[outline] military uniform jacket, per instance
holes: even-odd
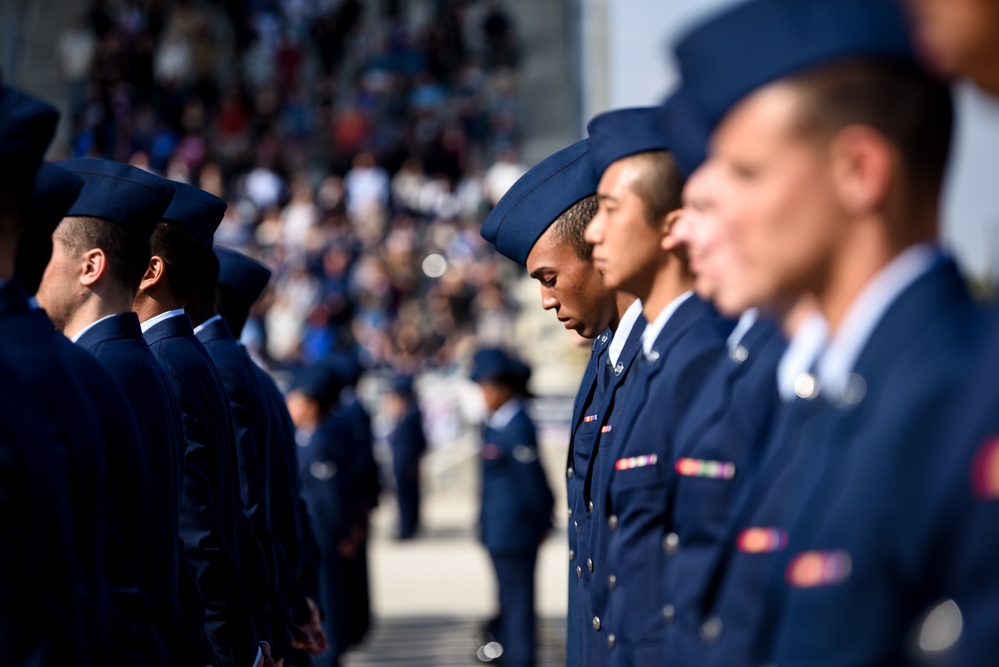
[[[275,632],[283,636],[286,629],[277,617],[275,552],[266,507],[264,474],[261,467],[261,451],[265,446],[262,441],[268,432],[268,414],[264,406],[264,398],[254,362],[233,337],[225,320],[213,318],[205,323],[196,335],[215,365],[226,391],[232,411],[239,479],[243,513],[247,569],[244,582],[247,587],[254,622],[262,638],[273,641]]]
[[[673,433],[711,368],[717,363],[724,348],[715,309],[695,296],[690,296],[673,313],[647,355],[639,360],[634,379],[627,384],[621,398],[622,409],[612,415],[611,437],[620,443],[608,449],[614,455],[603,459],[596,471],[605,479],[600,498],[596,498],[594,524],[603,521],[608,531],[606,564],[594,564],[597,579],[604,578],[610,590],[606,618],[593,617],[593,630],[606,634],[613,664],[641,665],[658,664],[663,660],[664,627],[671,619],[663,589],[668,561],[682,547],[669,529],[669,484],[676,484],[673,468]]]
[[[482,483],[480,521],[481,539],[488,551],[499,555],[530,554],[536,550],[549,526],[554,499],[539,460],[535,426],[521,403],[507,423],[493,427],[488,422],[483,426],[482,469]]]
[[[423,428],[421,414],[417,406],[411,405],[406,411],[387,438],[393,457],[393,467],[397,475],[402,473],[418,462],[426,449],[426,440]]]
[[[251,619],[242,576],[245,572],[243,522],[229,400],[213,362],[194,334],[188,316],[170,317],[148,329],[144,336],[154,356],[164,370],[180,406],[185,437],[182,491],[180,505],[180,533],[185,554],[195,570],[206,613],[206,632],[221,664],[241,667],[252,663],[257,652],[257,635]]]
[[[147,545],[135,545],[133,554],[146,567],[142,585],[158,617],[156,624],[166,632],[165,642],[175,633],[179,619],[178,592],[179,555],[178,510],[181,477],[180,464],[184,443],[179,404],[171,391],[166,376],[144,341],[136,314],[129,312],[108,317],[95,323],[77,339],[76,344],[91,353],[121,385],[135,415],[141,431],[145,466],[142,474],[131,482],[134,487],[131,500],[127,508],[126,525],[145,526],[149,528]],[[142,617],[134,612],[136,622],[142,622]],[[135,537],[144,535],[143,531],[135,531]]]
[[[607,353],[601,355],[592,402],[585,408],[582,418],[585,427],[579,430],[574,448],[575,456],[581,468],[573,474],[577,481],[576,504],[572,509],[568,532],[576,538],[575,551],[570,551],[570,589],[575,589],[576,609],[575,619],[570,612],[570,619],[575,621],[576,646],[568,645],[567,653],[572,651],[579,665],[606,664],[608,648],[605,637],[592,629],[592,618],[605,616],[608,590],[606,578],[590,570],[590,563],[603,563],[605,559],[608,533],[605,524],[593,521],[593,499],[601,495],[603,476],[596,473],[597,460],[613,456],[612,448],[614,443],[609,427],[616,409],[616,400],[627,378],[631,378],[642,348],[641,342],[646,320],[640,315],[628,335],[617,364],[611,368]]]
[[[681,548],[670,558],[665,581],[667,604],[673,608],[674,620],[665,626],[667,655],[674,656],[675,664],[703,664],[696,655],[688,656],[684,651],[684,645],[699,634],[701,609],[712,572],[724,549],[737,493],[746,482],[751,468],[751,460],[766,437],[778,400],[776,366],[786,345],[773,322],[763,319],[754,323],[738,343],[733,344],[704,383],[688,412],[691,418],[682,422],[674,440],[673,471],[667,490],[668,502],[667,531],[677,536]],[[708,419],[697,423],[704,414]]]
[[[77,599],[79,573],[74,546],[68,492],[69,484],[62,466],[54,465],[50,455],[57,450],[38,408],[19,393],[23,390],[15,383],[16,371],[4,362],[0,363],[0,435],[0,555],[0,646],[4,647],[4,662],[14,667],[52,667],[81,664],[87,658],[81,630],[85,622],[84,610]]]
[[[938,460],[936,453],[947,444],[936,437],[950,401],[958,395],[967,373],[978,316],[954,263],[942,260],[902,291],[878,322],[856,362],[850,384],[842,395],[822,394],[834,408],[825,412],[814,440],[801,443],[810,450],[812,473],[805,478],[788,538],[788,546],[776,584],[783,595],[775,653],[779,665],[902,664],[906,659],[904,644],[912,618],[923,608],[912,596],[913,586],[920,587],[929,521],[919,510],[927,482],[938,472],[926,468]]]
[[[104,553],[106,542],[118,539],[108,534],[107,520],[110,506],[105,496],[106,479],[105,453],[115,432],[115,417],[131,414],[116,384],[90,355],[75,346],[57,331],[43,310],[31,309],[19,282],[11,281],[0,287],[0,358],[7,361],[14,374],[7,382],[39,409],[43,425],[56,449],[46,455],[69,482],[72,515],[70,526],[79,573],[75,592],[77,608],[85,611],[80,640],[87,658],[101,662],[110,656],[110,641],[107,623],[110,606],[105,568]],[[103,399],[119,399],[109,408]]]

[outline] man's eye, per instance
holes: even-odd
[[[556,277],[552,276],[553,277],[546,278],[541,280],[542,284],[543,285],[548,288],[554,288],[556,281]]]

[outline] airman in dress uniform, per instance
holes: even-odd
[[[0,536],[0,583],[5,601],[0,610],[0,643],[4,648],[4,661],[12,665],[83,665],[90,660],[89,615],[106,611],[92,606],[100,597],[87,598],[85,585],[91,573],[79,567],[89,564],[90,555],[76,550],[86,544],[78,540],[68,496],[71,488],[69,467],[56,464],[65,444],[51,417],[50,397],[33,392],[17,380],[31,359],[6,358],[5,348],[20,337],[6,322],[28,308],[14,296],[21,291],[14,273],[24,231],[31,223],[30,201],[38,169],[55,128],[58,113],[48,105],[16,90],[0,85],[0,295],[0,376],[6,380],[0,384],[0,503]],[[76,435],[85,437],[84,448],[95,439],[91,432],[80,432],[90,424],[78,424]],[[50,351],[53,346],[43,339],[42,343]]]
[[[569,592],[566,659],[568,665],[587,664],[600,659],[584,652],[580,637],[588,637],[590,617],[582,618],[578,613],[589,590],[581,585],[586,552],[580,549],[579,537],[589,535],[589,516],[583,500],[583,490],[601,422],[617,388],[621,386],[641,346],[640,337],[645,325],[640,302],[632,295],[606,288],[591,260],[592,247],[582,237],[596,210],[596,177],[590,162],[588,142],[584,140],[552,155],[535,166],[513,185],[483,223],[482,236],[495,245],[499,252],[527,268],[533,278],[541,284],[542,307],[554,310],[559,320],[585,338],[593,339],[592,352],[574,403],[566,471],[569,526]]]
[[[803,425],[798,444],[809,460],[795,486],[787,532],[775,540],[781,550],[762,621],[773,642],[756,658],[782,665],[903,664],[907,659],[906,633],[921,605],[925,552],[917,547],[930,522],[918,509],[942,443],[934,435],[967,370],[979,317],[954,264],[937,249],[937,209],[950,138],[952,112],[949,90],[917,67],[899,5],[891,1],[763,0],[735,7],[692,33],[676,48],[683,76],[681,100],[711,134],[708,167],[719,176],[715,188],[728,232],[744,260],[743,285],[755,303],[764,304],[783,295],[814,293],[830,332],[814,371],[797,386],[802,394],[817,394],[822,407]],[[717,618],[702,629],[705,641],[720,641],[726,630]],[[749,545],[762,545],[774,536],[750,535]]]
[[[221,211],[197,216],[189,215],[189,197],[182,196],[173,215],[168,207],[151,238],[151,258],[133,305],[146,341],[168,378],[180,405],[185,436],[182,490],[180,502],[180,533],[186,558],[194,566],[206,616],[206,633],[220,665],[264,665],[268,659],[253,622],[243,578],[247,572],[244,527],[231,409],[224,385],[208,353],[196,336],[184,308],[193,296],[202,269],[204,253],[222,217]],[[197,200],[220,201],[202,192]]]
[[[414,377],[407,375],[400,375],[392,379],[387,398],[387,411],[395,417],[395,424],[387,439],[392,455],[392,466],[395,479],[399,516],[398,540],[412,539],[418,530],[420,513],[420,460],[426,450],[426,438],[424,433],[422,417],[414,387]]]
[[[119,642],[132,636],[131,660],[153,665],[169,659],[163,654],[169,646],[197,653],[198,639],[183,639],[178,602],[179,584],[178,504],[183,436],[180,411],[165,376],[142,337],[138,319],[131,309],[135,293],[149,260],[149,237],[172,196],[172,187],[165,180],[134,167],[112,161],[87,159],[62,161],[58,166],[80,182],[80,195],[57,221],[51,241],[54,250],[36,297],[58,328],[77,345],[91,353],[122,386],[140,428],[139,452],[119,452],[109,470],[122,498],[116,510],[125,526],[142,526],[128,531],[131,540],[114,545],[115,561],[108,566],[121,581],[112,588]],[[142,636],[155,626],[161,639]],[[183,650],[178,650],[174,659],[182,659]]]
[[[474,354],[471,378],[480,387],[488,414],[482,430],[482,486],[480,520],[481,539],[491,558],[496,575],[500,609],[497,638],[502,647],[503,664],[518,667],[532,667],[535,663],[535,586],[534,575],[538,549],[550,527],[554,500],[539,459],[536,429],[525,408],[524,401],[531,372],[529,367],[500,348],[484,348]]]
[[[292,636],[285,663],[290,666],[312,664],[308,656],[321,654],[328,646],[318,606],[318,563],[307,556],[309,552],[318,550],[304,503],[300,496],[301,487],[298,474],[295,441],[295,428],[287,409],[284,397],[272,378],[263,368],[253,365],[263,392],[263,406],[267,413],[267,435],[258,439],[260,461],[264,475],[266,510],[274,541],[280,595],[285,599],[292,625]],[[236,340],[240,336],[252,306],[259,298],[270,280],[271,270],[237,251],[216,246],[213,250],[218,262],[217,307]],[[285,654],[278,648],[277,657]]]
[[[669,560],[683,547],[666,522],[671,498],[667,490],[673,479],[673,437],[683,415],[688,415],[702,380],[723,354],[725,329],[714,309],[693,293],[694,280],[688,268],[685,254],[671,230],[680,213],[683,176],[669,148],[668,130],[661,108],[638,108],[608,112],[589,123],[590,155],[600,179],[598,190],[600,208],[586,231],[586,239],[594,244],[593,259],[607,286],[637,295],[648,323],[642,336],[642,350],[634,377],[616,397],[601,431],[591,472],[587,509],[593,513],[590,551],[593,555],[586,561],[593,601],[591,639],[609,648],[609,663],[627,665],[661,662],[665,627],[675,619],[672,597],[664,595],[663,582]]]

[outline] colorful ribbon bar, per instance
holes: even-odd
[[[751,527],[741,531],[737,538],[737,547],[740,552],[754,554],[779,552],[787,546],[787,534],[785,530],[771,527]]]
[[[788,582],[792,587],[801,588],[812,588],[840,583],[849,577],[852,566],[851,558],[845,550],[833,551],[809,551],[803,552],[792,559],[786,570],[785,575]]]
[[[736,470],[734,463],[725,461],[717,461],[688,458],[679,458],[675,464],[675,469],[677,473],[683,476],[730,480],[734,478]]]
[[[588,415],[583,417],[583,423],[589,423],[597,420],[598,416],[599,415],[593,414],[595,415]]]
[[[653,465],[657,463],[658,458],[656,454],[647,454],[638,456],[620,459],[616,461],[615,466],[616,470],[626,470]]]

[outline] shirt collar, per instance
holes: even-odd
[[[608,358],[609,362],[612,367],[616,365],[631,333],[642,312],[642,305],[641,300],[637,299],[628,307],[623,315],[613,336],[608,349]]]
[[[101,322],[110,318],[116,316],[116,314],[112,314],[101,318],[91,323],[78,332],[71,338],[71,342],[75,343],[88,331]]]
[[[817,369],[819,382],[824,392],[832,392],[833,397],[845,390],[849,382],[849,377],[863,349],[886,312],[903,291],[934,266],[940,256],[938,249],[930,243],[921,243],[908,248],[896,257],[869,281],[850,306],[839,328],[831,338],[819,361]]]
[[[814,314],[802,323],[791,339],[780,359],[777,368],[777,381],[780,397],[785,402],[791,402],[797,397],[796,384],[798,377],[811,369],[821,352],[826,340],[828,328],[825,318],[819,314]]]
[[[676,298],[667,305],[651,323],[647,325],[642,337],[643,350],[646,356],[650,354],[657,338],[665,327],[671,317],[682,304],[693,295],[693,291],[687,291]]]
[[[517,398],[513,398],[504,403],[499,409],[487,416],[485,422],[487,426],[493,429],[498,430],[505,428],[519,410],[522,404],[521,400]]]
[[[41,310],[41,306],[37,300],[36,296],[32,295],[32,296],[27,297],[27,301],[29,309],[34,310]]]
[[[157,324],[173,317],[181,316],[186,314],[184,309],[173,309],[157,315],[139,324],[140,325],[142,333],[146,333],[151,328]]]
[[[729,348],[739,345],[745,335],[752,327],[758,319],[758,308],[750,308],[741,315],[736,325],[730,334],[725,345]]]
[[[203,322],[197,326],[193,330],[195,335],[199,334],[202,330],[212,323],[218,321],[222,319],[222,316],[220,314],[216,314]]]

